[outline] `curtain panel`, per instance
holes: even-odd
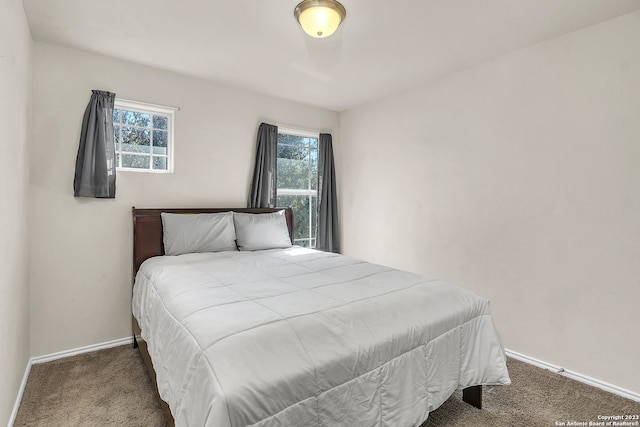
[[[113,123],[113,113],[115,94],[105,91],[93,90],[83,118],[73,184],[75,197],[115,198],[116,182],[115,159],[115,147]]]
[[[249,208],[260,208],[265,207],[272,208],[276,206],[277,178],[277,152],[278,130],[278,126],[261,123],[258,131],[257,144],[257,150],[254,169],[254,172],[247,204]]]
[[[339,239],[338,216],[335,173],[334,159],[332,145],[332,135],[320,133],[319,138],[318,167],[318,215],[316,249],[325,251],[339,253]]]

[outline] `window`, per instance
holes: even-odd
[[[113,119],[116,153],[116,169],[121,170],[156,172],[166,173],[173,171],[173,132],[174,108],[160,106],[116,99],[114,106]]]
[[[306,247],[314,248],[316,244],[316,234],[318,191],[318,134],[279,128],[277,154],[277,206],[292,207],[295,219],[294,244]]]

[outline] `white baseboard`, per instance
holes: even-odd
[[[588,376],[553,365],[535,358],[524,355],[511,350],[505,349],[506,355],[518,360],[556,373],[586,384],[603,390],[623,397],[635,401],[640,402],[640,393],[634,392],[605,382]]]
[[[18,392],[11,415],[10,416],[7,427],[13,427],[23,396],[31,368],[34,364],[38,364],[73,356],[94,351],[101,350],[133,343],[133,337],[128,337],[120,339],[102,343],[87,346],[40,356],[30,358],[27,364],[21,385]]]
[[[49,362],[55,360],[73,356],[94,351],[101,350],[133,343],[133,337],[129,337],[120,339],[102,343],[72,349],[36,357],[31,358],[31,364],[37,364]]]
[[[18,391],[12,412],[11,412],[8,423],[7,427],[12,427],[14,423],[17,416],[18,411],[24,392],[30,372],[32,364],[30,359],[27,363],[21,384]]]

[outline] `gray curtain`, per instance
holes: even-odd
[[[115,165],[115,147],[113,123],[113,113],[115,94],[105,91],[93,90],[89,103],[85,111],[82,124],[79,146],[77,155],[74,182],[74,197],[115,198],[115,182],[116,178]]]
[[[334,160],[332,145],[332,136],[329,134],[320,134],[319,138],[318,173],[318,217],[316,249],[335,253],[339,252],[339,244],[338,237],[339,235]]]
[[[272,208],[276,206],[277,176],[277,150],[278,130],[277,126],[261,123],[258,131],[257,144],[257,150],[253,176],[248,201],[248,208],[254,208],[268,207]]]

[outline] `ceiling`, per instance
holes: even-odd
[[[510,52],[640,9],[640,0],[341,0],[347,11],[346,20],[332,37],[316,40],[305,35],[293,17],[293,11],[299,0],[23,0],[25,9],[34,40],[80,49],[194,76],[224,84],[333,110],[341,111],[443,76]]]

